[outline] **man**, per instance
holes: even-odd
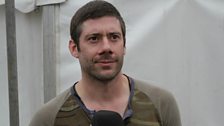
[[[71,39],[69,42],[69,48],[71,55],[79,60],[81,68],[81,80],[75,83],[72,87],[56,97],[46,104],[39,110],[31,121],[30,126],[90,126],[93,118],[98,111],[105,110],[117,113],[121,116],[125,126],[181,126],[179,113],[174,97],[168,92],[159,88],[132,78],[122,73],[123,60],[125,53],[125,24],[118,10],[110,3],[103,1],[91,1],[82,7],[76,12],[71,21],[70,30]]]

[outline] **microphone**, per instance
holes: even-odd
[[[122,117],[116,112],[105,110],[99,110],[101,111],[97,111],[94,115],[92,121],[92,126],[124,126],[124,123]]]

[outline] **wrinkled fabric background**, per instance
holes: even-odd
[[[135,78],[151,82],[172,92],[176,99],[179,106],[183,126],[222,126],[224,99],[223,100],[224,92],[224,66],[224,1],[222,0],[108,0],[118,8],[124,18],[127,28],[127,50],[123,70],[126,74]],[[75,11],[89,0],[50,0],[45,3],[41,0],[32,1],[16,0],[16,25],[18,61],[20,114],[20,126],[28,125],[30,119],[43,103],[43,47],[41,31],[42,31],[42,9],[36,6],[62,2],[58,7],[58,27],[57,60],[57,92],[59,93],[69,87],[76,81],[80,79],[80,69],[78,60],[73,58],[68,51],[69,31],[69,26],[70,20]],[[5,126],[9,126],[8,101],[6,40],[5,33],[5,18],[4,1],[0,0],[0,39],[0,119],[0,125]]]

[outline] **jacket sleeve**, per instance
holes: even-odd
[[[161,110],[161,116],[163,123],[164,126],[181,126],[181,122],[179,110],[175,99],[173,95],[169,93],[168,93],[164,96],[163,97],[165,98],[161,98],[162,102],[161,100],[160,112]]]
[[[179,111],[177,103],[173,95],[168,91],[156,86],[155,85],[154,83],[150,83],[137,80],[135,80],[135,84],[137,87],[148,95],[152,101],[158,112],[162,126],[181,126],[181,120]]]
[[[55,118],[57,113],[64,102],[71,94],[70,93],[70,89],[68,89],[66,90],[48,102],[41,107],[39,111],[36,112],[29,124],[29,126],[53,126],[54,124]]]

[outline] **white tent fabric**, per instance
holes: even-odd
[[[4,4],[5,2],[5,0],[0,0],[0,5]]]
[[[222,120],[224,101],[223,97],[224,95],[224,66],[224,53],[223,49],[224,45],[224,27],[223,23],[224,9],[224,1],[218,0],[145,0],[138,1],[134,0],[109,0],[118,7],[125,19],[127,26],[127,52],[123,71],[129,75],[141,79],[154,82],[157,85],[171,91],[175,96],[179,105],[180,109],[183,126],[193,125],[194,126],[222,126]],[[70,56],[67,47],[69,36],[69,21],[75,10],[89,0],[75,1],[70,0],[60,7],[60,17],[61,30],[60,57],[61,57],[59,69],[60,73],[60,90],[64,90],[80,78],[80,68],[77,60]]]
[[[44,5],[53,4],[65,2],[67,0],[14,0],[15,2],[15,8],[24,13],[27,13],[32,11],[37,7],[35,6],[40,6]],[[0,0],[0,5],[5,4],[5,0]]]
[[[33,114],[43,103],[43,47],[41,31],[42,31],[41,14],[41,10],[36,11],[27,14],[21,13],[20,11],[16,11],[16,28],[17,50],[17,56],[18,82],[19,98],[20,126],[27,126]],[[7,55],[6,36],[5,9],[3,5],[0,8],[0,100],[0,126],[9,126],[9,104],[8,97],[7,62]]]
[[[222,98],[224,95],[224,66],[223,68],[224,60],[224,25],[223,21],[224,13],[224,0],[127,0],[108,0],[118,8],[123,16],[127,26],[127,51],[123,70],[126,74],[136,78],[151,82],[172,92],[176,98],[180,110],[183,126],[222,126],[224,99]],[[27,3],[20,4],[25,7],[21,9],[17,6],[16,18],[17,42],[19,83],[20,117],[20,126],[27,126],[32,116],[43,103],[43,51],[42,34],[42,25],[41,8],[37,11],[32,11],[38,3],[30,0],[26,0]],[[59,28],[58,32],[60,40],[57,44],[57,54],[58,58],[57,62],[58,82],[58,94],[69,87],[80,78],[80,70],[78,60],[73,58],[68,51],[67,47],[69,39],[69,26],[70,20],[75,10],[90,0],[69,0],[61,4],[58,12],[59,20]],[[8,109],[7,74],[7,70],[4,7],[0,6],[0,97],[0,126],[9,126]],[[0,0],[0,4],[4,4],[4,0]],[[39,6],[42,1],[39,0]]]

